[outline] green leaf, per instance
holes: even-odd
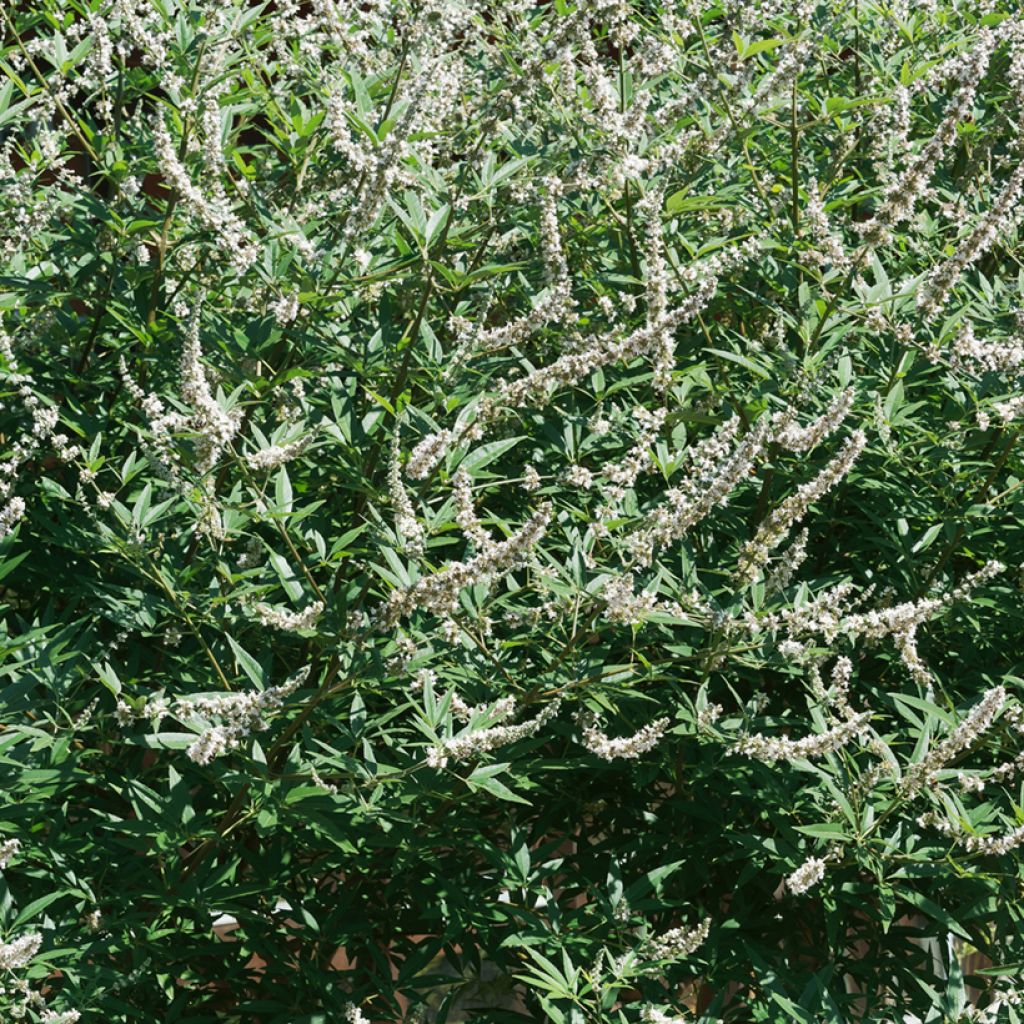
[[[115,698],[120,695],[122,688],[119,678],[113,668],[108,663],[101,666],[93,665],[99,679]]]
[[[530,806],[530,802],[517,794],[498,779],[493,777],[490,772],[493,766],[484,766],[475,770],[466,780],[468,787],[473,790],[483,790],[500,799],[506,801]]]
[[[905,902],[909,903],[929,918],[966,940],[971,941],[973,937],[949,912],[923,895],[911,889],[907,888],[899,892],[900,896]]]
[[[478,476],[479,471],[523,440],[521,436],[491,442],[478,446],[467,453],[458,465],[472,477]]]
[[[16,928],[32,920],[46,908],[67,895],[64,891],[59,890],[43,895],[25,906],[18,914],[13,923],[13,927]]]
[[[293,495],[291,483],[286,467],[282,465],[277,472],[275,483],[275,511],[279,514],[287,514],[293,512]]]
[[[224,635],[234,654],[239,666],[260,691],[265,688],[264,673],[258,661],[241,647],[230,635]]]

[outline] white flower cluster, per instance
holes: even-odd
[[[1011,229],[1018,219],[1020,207],[1019,200],[1024,183],[1024,163],[1019,162],[1001,191],[967,239],[951,257],[933,269],[917,293],[917,304],[925,315],[934,316],[940,312],[948,300],[950,292],[964,271],[987,251],[1001,234]]]
[[[901,788],[905,794],[913,794],[926,784],[936,780],[936,773],[961,752],[972,746],[977,739],[990,728],[1006,701],[1006,690],[998,685],[987,691],[977,705],[973,707],[964,720],[942,741],[929,749],[920,760],[908,766],[901,782]]]
[[[584,490],[590,489],[593,484],[593,473],[584,466],[576,464],[569,467],[562,476],[562,481],[572,487]]]
[[[967,597],[972,590],[982,585],[1003,571],[1005,566],[993,560],[977,571],[968,575],[961,583],[945,594],[934,598],[924,598],[886,608],[851,614],[842,619],[840,627],[847,635],[876,639],[891,636],[904,663],[915,679],[927,685],[930,677],[917,652],[916,635],[921,624],[949,605]]]
[[[37,176],[33,173],[19,173],[21,166],[13,160],[13,138],[9,135],[0,149],[0,188],[5,200],[5,217],[0,227],[0,255],[7,260],[23,252],[30,241],[37,237],[48,227],[59,208],[61,191],[57,189],[39,189]],[[64,170],[68,165],[57,165],[56,172],[58,177],[71,177],[70,169]],[[76,190],[82,187],[81,182],[75,182]],[[45,107],[38,113],[45,118]],[[13,56],[9,49],[8,60]],[[48,133],[52,139],[55,133]]]
[[[470,729],[456,736],[447,738],[427,752],[426,764],[433,768],[444,768],[450,760],[464,761],[533,735],[557,714],[560,707],[560,701],[556,700],[546,706],[535,718],[513,725],[497,725],[481,729]],[[506,700],[494,706],[493,712],[502,719],[513,715],[517,706],[515,700]]]
[[[0,353],[7,365],[7,382],[16,388],[19,399],[33,420],[28,433],[14,440],[5,459],[0,464],[0,540],[9,533],[25,514],[26,504],[22,498],[12,493],[20,468],[34,456],[44,444],[52,444],[62,462],[70,462],[80,454],[79,446],[71,444],[68,437],[57,430],[58,416],[56,408],[45,406],[32,390],[32,377],[18,372],[11,339],[0,325]]]
[[[434,574],[423,577],[411,586],[393,591],[386,604],[377,614],[380,625],[388,626],[420,609],[442,616],[449,616],[457,610],[458,594],[465,587],[481,583],[489,583],[499,571],[508,571],[521,566],[527,561],[534,546],[543,537],[552,514],[551,503],[543,503],[522,527],[506,540],[489,544],[485,549],[467,561],[450,563]]]
[[[665,261],[661,214],[663,198],[660,191],[653,190],[637,204],[638,212],[645,214],[646,235],[645,258],[646,318],[649,325],[655,324],[663,316],[667,306],[669,279]],[[668,387],[675,364],[675,340],[672,330],[664,330],[660,335],[654,347],[654,387],[657,392],[664,392]]]
[[[302,670],[287,680],[284,684],[261,691],[176,699],[172,702],[163,697],[149,701],[144,709],[138,712],[121,699],[117,702],[116,717],[119,724],[126,725],[139,718],[148,718],[156,729],[164,716],[172,715],[182,721],[221,719],[221,724],[205,728],[187,750],[188,756],[198,764],[204,765],[236,748],[252,733],[266,729],[268,725],[265,716],[281,709],[286,699],[308,678],[309,670]]]
[[[649,958],[655,960],[679,960],[692,954],[706,939],[710,931],[711,917],[704,919],[700,924],[692,928],[681,926],[664,933],[648,942],[646,951]]]
[[[666,312],[655,321],[638,328],[624,337],[616,330],[605,333],[580,350],[565,353],[549,364],[533,370],[521,377],[500,381],[493,393],[484,396],[477,407],[476,421],[459,435],[447,429],[430,434],[419,443],[413,451],[406,472],[412,479],[424,478],[444,456],[455,442],[481,436],[482,427],[526,406],[546,404],[558,389],[573,386],[596,370],[612,363],[628,361],[648,355],[656,349],[664,332],[671,332],[701,311],[711,299],[717,287],[717,278],[709,277],[700,281],[694,293],[675,308]]]
[[[346,1024],[370,1024],[369,1019],[365,1016],[357,1005],[349,1003],[345,1009],[345,1016]]]
[[[760,734],[752,734],[741,738],[732,745],[731,752],[749,757],[768,764],[824,757],[839,750],[856,737],[863,735],[869,728],[870,712],[855,713],[839,724],[819,734],[811,734],[799,740],[793,740],[787,737],[771,737]]]
[[[269,725],[264,716],[279,710],[287,699],[307,678],[308,670],[298,673],[282,685],[257,692],[236,693],[177,701],[175,714],[179,717],[196,716],[206,719],[219,718],[222,724],[205,729],[187,751],[189,757],[198,764],[206,765],[216,758],[236,748],[252,733],[266,729]]]
[[[766,594],[771,595],[783,591],[790,583],[795,574],[806,560],[809,531],[805,526],[797,535],[792,544],[781,553],[776,563],[765,580]]]
[[[1024,394],[1016,394],[1008,399],[994,404],[994,410],[1003,424],[1007,424],[1020,416],[1024,411]],[[979,410],[977,417],[978,425],[980,430],[987,430],[990,424],[990,416],[983,410]]]
[[[18,496],[14,496],[9,498],[0,510],[0,539],[6,536],[24,516],[26,509],[25,500]]]
[[[398,112],[393,125],[381,142],[373,149],[364,146],[364,133],[354,134],[349,120],[361,117],[358,107],[346,99],[339,88],[334,90],[329,101],[328,119],[335,149],[349,161],[354,176],[355,194],[345,220],[345,239],[353,244],[372,228],[394,185],[403,180],[411,180],[403,165],[413,157],[429,163],[435,139],[440,138],[458,100],[460,82],[463,72],[462,61],[457,51],[447,48],[445,33],[434,31],[420,35],[413,47],[420,51],[417,70],[404,93],[391,107]],[[447,21],[457,22],[464,13],[461,5],[450,4],[445,12]],[[447,31],[458,31],[453,22]]]
[[[285,631],[300,631],[312,629],[322,614],[324,609],[323,601],[315,601],[301,612],[293,612],[272,607],[262,603],[257,603],[253,609],[261,624]]]
[[[8,1020],[26,1020],[30,1010],[39,1015],[38,1019],[51,1024],[75,1024],[80,1018],[80,1014],[74,1010],[59,1012],[47,1009],[44,994],[31,989],[28,979],[21,977],[0,979],[0,996],[4,997],[4,1004],[9,1013]],[[40,949],[43,937],[37,933],[29,933],[6,943],[0,943],[0,972],[13,973],[29,965]]]
[[[667,413],[666,409],[660,408],[652,412],[639,405],[633,412],[633,419],[640,425],[640,433],[635,443],[623,458],[615,462],[606,463],[601,470],[601,474],[609,483],[604,489],[604,493],[612,502],[618,502],[624,499],[627,489],[634,485],[641,472],[649,469],[652,463],[651,450],[664,423]]]
[[[145,394],[131,376],[124,358],[119,358],[119,372],[126,390],[135,402],[144,412],[149,426],[149,434],[142,439],[143,447],[150,461],[163,478],[176,487],[181,488],[180,459],[174,445],[174,431],[185,429],[188,419],[175,411],[167,412],[161,400],[154,394]]]
[[[685,1018],[672,1016],[665,1013],[652,1006],[646,1006],[641,1013],[641,1021],[645,1024],[686,1024]]]
[[[739,417],[731,417],[711,436],[687,450],[686,456],[690,473],[680,485],[665,492],[666,502],[648,515],[646,523],[627,540],[638,566],[648,566],[653,562],[655,547],[667,545],[681,538],[716,507],[726,504],[732,492],[749,474],[757,458],[761,455],[770,436],[770,426],[766,418],[762,418],[742,440],[736,441],[739,425]]]
[[[0,943],[0,970],[14,971],[28,964],[37,953],[42,943],[42,936],[37,933],[29,933],[18,938],[9,943]]]
[[[814,248],[808,252],[808,256],[818,265],[829,266],[843,272],[849,269],[851,261],[840,238],[833,229],[824,206],[824,190],[820,187],[816,178],[812,177],[807,186],[808,199],[803,209],[803,220],[814,242]]]
[[[496,717],[500,722],[515,712],[515,698],[510,696],[500,698],[492,704],[467,705],[458,693],[452,692],[450,706],[453,717],[467,722],[477,716]]]
[[[1024,749],[1014,757],[999,764],[987,774],[992,781],[1003,783],[1012,780],[1024,771]],[[1006,707],[1004,714],[1004,720],[1020,737],[1024,738],[1024,708],[1019,704],[1015,703]],[[976,792],[981,792],[985,785],[984,778],[979,776],[964,776],[960,781],[962,788]]]
[[[755,580],[774,549],[787,535],[791,527],[806,514],[810,506],[842,480],[866,446],[867,440],[864,431],[856,430],[847,440],[840,451],[815,478],[800,486],[796,492],[787,498],[773,510],[759,527],[755,537],[744,545],[740,555],[738,570],[741,577],[750,581]]]
[[[490,704],[484,703],[473,706],[468,705],[457,692],[451,691],[449,705],[453,717],[467,722],[476,717],[489,721],[502,721],[514,713],[516,705],[515,697],[509,696],[503,697]],[[420,692],[427,690],[436,693],[437,677],[433,670],[424,668],[418,671],[410,685],[413,690]]]
[[[255,452],[247,453],[244,457],[248,467],[258,471],[269,471],[298,457],[308,448],[312,440],[311,436],[307,436],[283,445],[271,445]]]
[[[703,732],[710,731],[722,714],[724,709],[720,704],[712,703],[697,711],[696,722],[699,730]]]
[[[239,410],[225,411],[212,394],[203,364],[200,342],[200,302],[189,313],[180,362],[180,386],[182,398],[192,406],[192,414],[187,416],[174,411],[167,412],[162,402],[155,394],[145,394],[131,377],[123,357],[120,361],[120,372],[125,388],[146,416],[150,433],[143,442],[147,455],[163,478],[186,496],[195,492],[185,484],[181,475],[182,462],[174,441],[175,432],[188,431],[194,436],[196,457],[194,469],[201,474],[207,474],[236,435],[241,425],[242,414]],[[219,514],[215,506],[212,480],[203,480],[199,495],[202,517],[199,524],[203,531],[219,537],[222,533]]]
[[[235,437],[241,424],[242,416],[240,410],[224,411],[211,392],[206,369],[203,364],[200,340],[200,303],[197,302],[190,314],[180,361],[182,398],[194,409],[188,425],[196,435],[197,471],[201,474],[208,472],[216,463],[221,453]]]
[[[891,181],[873,218],[859,227],[866,245],[870,247],[887,244],[891,237],[891,228],[911,218],[916,204],[923,194],[941,157],[955,142],[958,123],[971,115],[977,88],[987,68],[995,43],[993,34],[988,30],[983,30],[976,46],[964,56],[949,73],[957,75],[959,87],[934,135],[910,161],[905,171]]]
[[[785,887],[792,895],[802,895],[821,882],[826,872],[827,863],[826,859],[811,856],[785,879]]]
[[[751,635],[756,635],[763,629],[785,631],[789,640],[819,635],[829,644],[842,632],[845,621],[844,617],[854,597],[852,582],[842,582],[804,599],[801,604],[757,617],[752,614],[745,615],[744,624]]]
[[[453,478],[456,519],[457,524],[472,542],[478,552],[490,551],[494,544],[493,538],[484,528],[476,514],[472,493],[472,480],[465,468],[460,466]]]
[[[1000,856],[1024,845],[1024,824],[1008,832],[999,834],[979,836],[975,835],[967,836],[961,840],[961,844],[968,852]]]
[[[955,337],[950,350],[950,365],[954,370],[979,374],[983,372],[1016,372],[1024,365],[1024,338],[1018,332],[1003,342],[983,341],[975,335],[973,324],[966,320]],[[942,353],[937,347],[928,351],[933,362],[938,362]]]
[[[853,668],[851,658],[841,655],[835,661],[831,675],[831,685],[827,690],[821,679],[819,666],[816,662],[808,666],[811,690],[814,697],[828,708],[829,713],[847,720],[855,714],[849,704],[849,689]]]
[[[806,426],[801,427],[796,424],[793,410],[787,410],[773,416],[773,441],[792,452],[802,453],[810,450],[835,431],[845,419],[852,407],[854,396],[854,388],[846,388],[835,396],[824,413]]]
[[[281,295],[272,305],[272,310],[275,320],[279,326],[286,326],[295,320],[300,310],[300,304],[298,292],[292,292]]]
[[[401,468],[399,463],[400,441],[400,424],[396,423],[392,438],[392,444],[388,472],[389,497],[393,513],[395,531],[404,543],[406,551],[413,557],[417,557],[423,553],[426,539],[425,531],[418,519],[401,477]]]
[[[220,183],[218,175],[207,175],[207,181],[212,184],[213,194],[209,197],[194,183],[183,165],[162,117],[156,117],[153,128],[156,153],[162,175],[177,194],[184,208],[192,213],[198,221],[218,239],[218,250],[230,255],[231,262],[239,273],[247,271],[259,258],[259,247],[242,221],[232,210],[229,198]]]
[[[0,870],[5,869],[14,856],[19,852],[21,845],[20,841],[16,837],[0,841]]]
[[[593,714],[582,712],[577,714],[576,719],[581,731],[583,745],[592,753],[604,760],[611,761],[617,758],[635,759],[654,748],[670,725],[669,719],[664,716],[644,726],[632,736],[614,739],[609,737],[598,728],[596,717]]]
[[[430,434],[419,442],[412,451],[406,467],[406,474],[412,479],[424,479],[447,453],[455,439],[455,435],[452,431],[445,429],[436,433]]]
[[[634,588],[634,576],[628,572],[611,578],[604,584],[601,594],[606,603],[604,617],[611,622],[624,625],[636,625],[642,622],[653,612],[662,612],[681,618],[683,614],[682,607],[676,602],[663,602],[658,600],[653,592],[647,591],[636,594]]]

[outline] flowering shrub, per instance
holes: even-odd
[[[586,1022],[1019,1020],[1016,972],[1024,961],[1022,616],[1024,359],[1019,225],[1024,173],[1024,17],[1010,0],[716,2],[455,0],[36,0],[4,6],[0,108],[0,431],[0,673],[0,1015],[5,1020],[127,1022]]]

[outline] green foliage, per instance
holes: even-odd
[[[4,6],[0,59],[0,787],[0,1015],[4,1020],[292,1024],[335,1021],[768,1022],[1019,1020],[1015,988],[1024,958],[1021,554],[1024,549],[1020,204],[1024,21],[1013,0],[908,4],[462,0],[39,0]]]

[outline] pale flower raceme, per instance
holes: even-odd
[[[666,417],[666,409],[660,408],[651,412],[641,406],[633,410],[633,419],[640,425],[640,433],[635,443],[623,458],[613,462],[608,462],[601,468],[600,475],[608,482],[603,489],[606,496],[614,502],[618,502],[624,499],[628,488],[633,487],[641,473],[650,468],[652,461],[650,449],[655,443]]]
[[[18,496],[13,496],[0,509],[0,539],[6,536],[25,515],[26,507],[25,500]]]
[[[705,518],[717,507],[727,504],[731,494],[750,473],[757,459],[761,456],[770,437],[770,426],[766,418],[762,418],[743,439],[737,440],[739,417],[730,417],[712,436],[687,449],[683,483],[665,492],[666,502],[647,515],[645,524],[628,539],[637,567],[647,567],[653,562],[655,550],[685,536],[690,529]]]
[[[262,603],[257,603],[253,610],[261,624],[285,631],[296,631],[309,630],[313,628],[323,612],[324,606],[323,601],[315,601],[301,612],[293,612],[272,607]]]
[[[959,584],[943,595],[906,602],[889,607],[845,615],[838,624],[838,629],[851,637],[861,636],[872,640],[891,636],[903,661],[915,679],[927,683],[930,677],[918,654],[916,644],[917,631],[922,624],[953,603],[964,599],[975,589],[1004,571],[1004,565],[992,560],[976,572],[970,574]]]
[[[624,335],[616,330],[605,333],[580,350],[563,354],[553,362],[519,377],[502,381],[479,402],[475,423],[458,434],[448,429],[430,434],[413,450],[406,473],[413,479],[423,479],[458,440],[479,434],[485,424],[497,421],[521,408],[546,405],[556,391],[573,385],[594,371],[610,364],[642,357],[654,351],[666,331],[671,332],[696,315],[711,299],[717,286],[717,278],[710,277],[700,281],[694,293],[674,308],[667,311],[655,321]]]
[[[379,612],[378,620],[382,626],[390,625],[420,609],[442,616],[447,616],[456,612],[458,595],[465,586],[491,582],[497,572],[510,570],[521,566],[529,559],[533,546],[543,537],[552,513],[552,505],[544,503],[518,531],[505,540],[491,544],[484,550],[465,562],[452,562],[437,572],[423,577],[411,586],[393,591],[386,604]]]
[[[220,454],[234,438],[241,424],[242,416],[239,410],[225,411],[212,394],[203,362],[200,341],[199,303],[189,315],[181,356],[181,397],[192,406],[193,412],[189,425],[196,435],[197,462],[196,469],[202,475],[214,466]]]
[[[10,862],[20,849],[21,845],[19,840],[15,838],[12,838],[0,841],[0,870],[5,869]]]
[[[887,188],[878,209],[871,220],[858,227],[867,246],[872,247],[887,244],[891,239],[891,229],[911,218],[918,201],[926,189],[940,159],[956,139],[957,125],[970,115],[978,86],[987,69],[995,42],[993,34],[985,29],[973,48],[960,60],[956,69],[959,87],[933,137],[911,158],[905,171],[893,179]]]
[[[28,933],[8,943],[0,943],[0,970],[14,971],[23,967],[29,963],[41,947],[43,937],[37,933]]]
[[[570,326],[578,319],[574,310],[570,272],[559,225],[556,201],[562,186],[554,179],[547,179],[540,202],[540,228],[546,287],[527,313],[498,326],[485,327],[465,321],[457,322],[456,348],[445,371],[448,375],[471,356],[494,353],[524,342],[550,323],[558,322],[562,327]]]
[[[900,786],[904,793],[913,794],[920,790],[929,780],[934,779],[936,772],[950,762],[954,757],[974,744],[992,725],[1006,701],[1006,691],[1001,685],[990,689],[946,738],[928,749],[921,759],[907,766]]]
[[[456,522],[465,534],[473,543],[477,551],[482,552],[490,550],[493,546],[493,540],[489,533],[485,530],[477,516],[474,505],[471,478],[463,466],[456,471],[453,479],[456,514]]]
[[[680,926],[648,941],[646,953],[649,958],[655,960],[679,960],[691,955],[706,939],[710,931],[711,919],[710,916],[694,927]]]
[[[641,1021],[645,1024],[685,1024],[685,1018],[675,1016],[671,1016],[661,1011],[654,1007],[648,1006],[641,1011]]]
[[[633,574],[627,572],[609,579],[604,585],[601,594],[606,603],[605,616],[610,622],[626,625],[640,625],[651,613],[660,612],[682,618],[683,611],[679,603],[659,601],[652,591],[635,592]]]
[[[821,882],[824,877],[827,866],[827,859],[811,856],[790,875],[785,880],[786,889],[793,895],[802,895]]]
[[[791,527],[806,515],[810,505],[838,484],[849,471],[865,447],[867,440],[863,431],[855,431],[847,440],[839,453],[815,478],[799,487],[796,492],[781,503],[769,514],[759,528],[755,537],[744,546],[741,552],[738,569],[741,578],[751,580],[756,578],[765,564],[770,554],[787,535]]]
[[[309,670],[303,669],[279,686],[255,691],[176,699],[172,702],[166,698],[152,699],[140,713],[122,701],[118,703],[118,721],[125,725],[137,718],[148,717],[156,728],[162,716],[173,715],[183,722],[221,720],[218,725],[206,725],[187,751],[189,758],[201,766],[237,748],[248,736],[269,726],[266,716],[281,710],[287,698],[298,689],[309,676]]]
[[[234,267],[240,272],[248,270],[259,256],[259,249],[257,243],[239,217],[233,212],[229,199],[219,183],[215,184],[212,194],[208,195],[195,184],[181,161],[162,117],[157,117],[153,123],[153,133],[157,158],[164,178],[176,192],[183,206],[190,211],[203,226],[217,236],[222,253],[229,254]],[[216,182],[216,175],[206,180]]]
[[[630,737],[610,738],[598,728],[596,717],[589,713],[580,713],[577,718],[583,744],[589,751],[604,760],[611,761],[618,758],[627,759],[635,759],[654,748],[669,727],[670,723],[668,718],[660,718],[646,725]]]
[[[933,269],[917,293],[917,304],[925,315],[933,316],[938,314],[947,302],[951,291],[964,271],[981,257],[994,243],[999,235],[1012,229],[1019,217],[1019,199],[1024,183],[1024,164],[1019,162],[996,198],[967,239],[962,243],[953,256]]]
[[[283,445],[270,445],[255,452],[248,453],[243,457],[250,468],[259,471],[269,471],[295,459],[307,449],[312,441],[312,437],[305,437]]]
[[[840,271],[847,271],[851,262],[842,241],[829,221],[828,215],[824,207],[824,192],[819,185],[817,179],[812,177],[807,186],[808,200],[803,210],[803,221],[809,230],[814,240],[814,248],[807,254],[819,265],[831,266]]]
[[[870,712],[856,713],[831,729],[796,740],[785,737],[772,737],[759,734],[752,734],[735,741],[731,748],[732,752],[770,764],[825,757],[837,751],[869,729]]]
[[[798,427],[791,411],[773,416],[773,441],[792,452],[807,452],[835,431],[847,416],[853,404],[854,392],[852,388],[847,388],[836,395],[825,412],[805,427]]]
[[[965,321],[955,337],[949,352],[950,364],[954,370],[976,374],[987,372],[1018,372],[1024,365],[1024,338],[1018,332],[1005,341],[983,341],[976,336],[973,325],[970,321]],[[934,361],[938,361],[942,354],[937,348],[928,352]]]
[[[973,835],[964,837],[961,842],[965,849],[969,852],[987,855],[1002,856],[1024,845],[1024,825],[1004,833],[990,834],[981,836]]]
[[[6,384],[15,390],[21,405],[31,418],[28,428],[8,446],[6,457],[0,463],[0,540],[10,533],[26,513],[26,503],[22,497],[12,494],[20,469],[46,445],[51,445],[62,462],[71,462],[79,453],[78,446],[71,444],[67,436],[58,430],[58,410],[42,402],[35,392],[33,377],[18,371],[11,339],[0,324],[0,354],[6,364]]]
[[[450,760],[465,761],[533,735],[558,713],[560,702],[556,700],[547,706],[533,718],[514,725],[497,725],[480,729],[469,729],[455,736],[448,738],[429,750],[426,759],[427,765],[434,768],[444,768]],[[503,703],[497,712],[502,717],[510,717],[517,707],[513,701]]]
[[[418,519],[411,501],[403,483],[399,461],[400,441],[400,424],[396,424],[393,435],[388,473],[389,497],[392,509],[395,531],[404,542],[407,552],[414,557],[422,554],[425,546],[426,536],[424,528]]]

